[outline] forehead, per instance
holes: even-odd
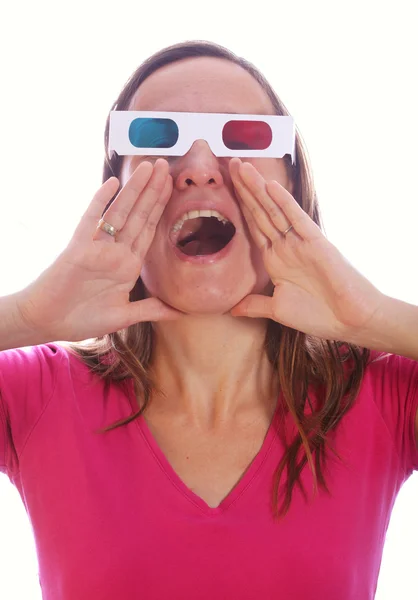
[[[245,69],[227,60],[209,57],[198,57],[185,59],[161,68],[148,77],[139,87],[130,104],[129,110],[144,110],[190,112],[220,112],[250,114],[274,114],[274,110],[270,100],[261,86]]]

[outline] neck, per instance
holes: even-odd
[[[267,321],[263,319],[235,318],[228,315],[204,316],[188,316],[180,320],[154,323],[155,337],[151,368],[163,397],[157,396],[156,402],[167,412],[185,417],[194,425],[201,427],[216,427],[243,415],[263,411],[270,415],[277,398],[277,379],[264,349]]]

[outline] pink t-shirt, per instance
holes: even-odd
[[[0,352],[0,466],[19,491],[33,527],[39,563],[41,584],[45,600],[227,600],[319,600],[371,600],[375,594],[385,536],[393,506],[400,487],[418,466],[418,454],[414,438],[414,419],[418,404],[418,363],[395,354],[369,365],[355,406],[346,414],[332,439],[345,463],[330,454],[325,476],[332,495],[321,492],[312,500],[312,474],[306,467],[301,476],[310,499],[307,504],[296,486],[289,514],[278,524],[272,521],[270,502],[272,476],[284,450],[275,431],[282,413],[277,409],[263,445],[244,476],[217,508],[211,508],[180,480],[157,445],[143,417],[103,435],[93,432],[131,414],[136,407],[131,382],[123,389],[114,384],[106,390],[104,383],[75,357],[56,344]]]

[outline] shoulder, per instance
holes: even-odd
[[[418,386],[418,362],[409,358],[395,354],[371,351],[370,355],[370,359],[365,371],[365,378],[378,387],[391,389],[395,391],[406,391],[413,392]]]
[[[4,395],[14,395],[30,391],[34,394],[38,391],[44,395],[52,392],[59,378],[70,378],[86,372],[88,368],[76,354],[65,343],[56,342],[44,344],[0,351],[0,392]]]
[[[404,462],[407,473],[418,468],[418,362],[406,357],[394,354],[380,353],[373,351],[370,357],[370,361],[366,368],[362,389],[362,393],[375,404],[388,429],[400,455]]]
[[[0,375],[7,379],[11,379],[23,376],[27,377],[39,375],[46,370],[51,369],[55,370],[59,368],[66,355],[66,351],[60,344],[52,343],[35,346],[31,346],[0,351]]]

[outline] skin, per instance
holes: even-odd
[[[237,198],[229,169],[231,158],[215,157],[205,140],[197,140],[185,156],[168,159],[173,185],[172,193],[158,225],[141,273],[148,294],[159,298],[169,305],[185,313],[180,320],[154,323],[156,343],[153,354],[152,367],[164,397],[157,396],[153,401],[154,411],[163,410],[165,415],[178,416],[200,430],[219,430],[240,419],[271,418],[277,398],[277,381],[263,349],[267,320],[230,316],[230,309],[250,293],[271,294],[272,284],[263,264],[260,252],[251,236]],[[275,114],[270,100],[259,84],[244,69],[223,59],[202,57],[183,60],[158,70],[141,85],[131,103],[129,110],[183,111],[190,112],[229,112],[247,114]],[[227,201],[233,209],[236,238],[234,251],[217,264],[201,266],[189,264],[179,260],[169,248],[168,236],[174,215],[185,198],[202,198]],[[253,164],[266,180],[275,179],[292,193],[283,160],[271,158],[244,159]],[[125,184],[141,161],[155,162],[156,158],[129,156],[124,158],[120,183]]]

